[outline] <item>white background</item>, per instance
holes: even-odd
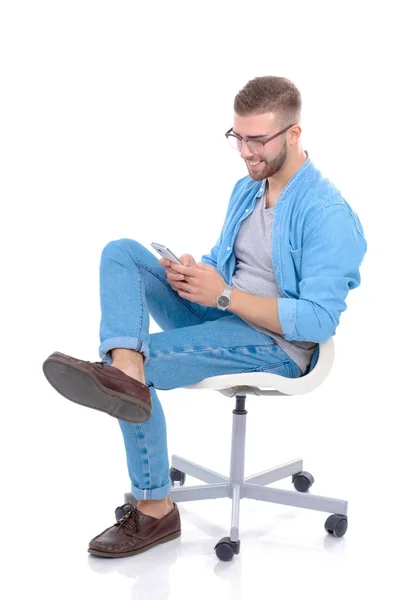
[[[2,371],[1,416],[2,500],[1,585],[9,588],[2,597],[156,599],[201,598],[210,593],[221,598],[248,598],[252,588],[282,598],[352,597],[369,591],[387,598],[398,597],[398,504],[396,494],[398,475],[398,301],[396,296],[398,216],[398,44],[393,2],[177,2],[33,1],[3,0],[0,10],[1,290]],[[332,180],[361,217],[369,247],[362,269],[362,286],[351,294],[336,337],[336,358],[332,374],[320,388],[306,397],[248,398],[247,475],[300,456],[316,481],[311,492],[349,500],[349,531],[342,540],[326,538],[323,513],[243,501],[241,511],[241,554],[231,563],[219,563],[212,546],[230,531],[230,502],[222,500],[181,504],[182,538],[136,557],[111,561],[87,556],[87,541],[113,522],[113,512],[129,488],[122,437],[115,419],[67,402],[47,384],[41,370],[42,361],[55,350],[88,360],[97,360],[99,318],[98,269],[102,247],[110,240],[130,236],[148,247],[150,240],[165,243],[177,253],[191,252],[198,261],[218,237],[233,184],[247,171],[222,134],[232,125],[233,98],[251,77],[269,74],[289,77],[299,87],[303,98],[303,143],[316,167]],[[177,390],[159,393],[167,417],[169,449],[225,474],[229,466],[232,400],[216,393]]]

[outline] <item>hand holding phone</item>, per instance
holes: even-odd
[[[195,266],[196,262],[195,258],[189,254],[182,255],[182,261],[168,248],[166,246],[156,243],[151,243],[151,246],[164,258],[170,260],[172,264],[169,267],[165,267],[167,281],[174,291],[178,293],[181,288],[180,285],[186,281],[185,277],[182,273],[177,273],[174,269],[173,263],[189,266]]]

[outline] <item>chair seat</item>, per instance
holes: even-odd
[[[308,393],[318,387],[325,379],[329,373],[332,367],[334,358],[334,343],[332,337],[326,342],[319,344],[319,356],[316,364],[310,372],[298,378],[289,378],[266,372],[253,372],[221,375],[204,379],[197,383],[187,386],[186,389],[212,389],[231,397],[241,392],[257,395],[299,395]]]

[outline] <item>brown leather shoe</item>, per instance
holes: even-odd
[[[151,395],[148,386],[125,374],[120,369],[97,362],[93,363],[77,359],[58,352],[55,352],[48,357],[43,365],[43,371],[47,380],[61,395],[74,402],[106,413],[121,420],[136,423],[144,422],[150,419],[152,411]]]
[[[173,540],[181,535],[181,528],[180,517],[177,505],[174,502],[174,508],[166,515],[159,519],[146,515],[137,509],[133,507],[116,523],[91,540],[89,544],[88,552],[95,555],[110,558],[117,558],[129,556],[142,552],[158,544]]]

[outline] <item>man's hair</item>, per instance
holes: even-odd
[[[291,123],[299,122],[301,117],[301,96],[299,91],[293,83],[288,79],[283,77],[269,76],[256,77],[248,82],[236,95],[234,101],[234,109],[235,113],[241,116],[246,116],[252,114],[275,113],[279,123],[282,127]]]

